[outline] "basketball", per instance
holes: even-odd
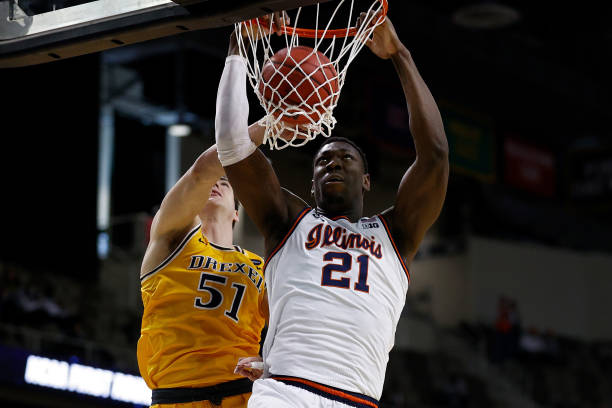
[[[326,109],[331,106],[337,97],[339,91],[338,74],[330,60],[322,53],[306,46],[298,46],[282,49],[275,54],[264,64],[259,85],[259,92],[267,102],[276,106],[273,114],[287,124],[296,125],[319,122]]]

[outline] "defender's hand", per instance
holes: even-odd
[[[372,38],[367,40],[366,44],[374,54],[383,59],[389,59],[404,47],[402,43],[399,39],[392,23],[387,16],[384,21],[377,27],[373,30]],[[361,27],[364,22],[368,20],[368,13],[362,12],[357,21],[357,28]],[[379,17],[377,15],[371,19],[371,25],[375,23]]]

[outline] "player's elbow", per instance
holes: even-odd
[[[449,146],[443,127],[430,127],[426,129],[422,128],[418,131],[415,129],[410,129],[413,133],[421,136],[417,139],[415,136],[415,142],[417,149],[417,157],[422,160],[436,162],[441,162],[448,161],[449,151]]]
[[[449,151],[449,147],[445,132],[441,129],[435,136],[431,138],[432,143],[431,144],[429,151],[430,156],[434,159],[440,161],[448,161]]]
[[[217,179],[223,175],[222,169],[218,162],[216,149],[215,145],[201,155],[196,160],[186,173],[186,177],[193,182],[197,184],[206,182],[207,183],[213,183],[217,181]]]
[[[210,167],[205,163],[196,161],[187,172],[186,176],[192,183],[196,184],[200,184],[205,182],[209,182],[211,178],[211,171]]]
[[[418,161],[424,165],[432,170],[435,169],[439,169],[441,170],[448,169],[449,165],[449,150],[448,145],[444,139],[444,142],[434,143],[430,146],[424,151],[419,152],[417,157]]]

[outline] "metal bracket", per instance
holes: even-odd
[[[0,2],[0,41],[7,37],[14,38],[25,35],[32,23],[32,17],[28,16],[18,5],[18,0],[4,0]]]
[[[20,20],[29,17],[21,8],[18,3],[18,0],[8,0],[9,8],[9,14],[8,19],[11,21]]]

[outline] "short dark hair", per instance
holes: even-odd
[[[335,142],[341,142],[346,143],[350,145],[356,149],[360,156],[362,160],[364,168],[364,172],[367,174],[369,173],[369,169],[368,162],[366,156],[364,152],[356,143],[349,139],[344,137],[339,136],[335,136],[327,139],[320,145],[314,156],[313,161],[313,169],[314,167],[314,161],[319,153],[325,145]]]
[[[240,207],[240,203],[238,199],[234,196],[234,202],[235,210],[238,211],[239,211]],[[233,221],[232,224],[232,230],[235,227],[236,221]]]

